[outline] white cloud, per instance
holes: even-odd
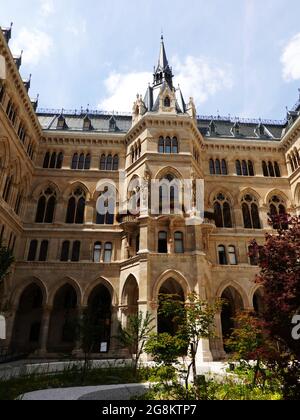
[[[102,110],[113,111],[127,112],[131,111],[135,98],[137,93],[145,93],[149,82],[151,81],[153,76],[151,73],[143,72],[135,72],[123,74],[112,72],[104,82],[107,95],[101,102],[98,107]]]
[[[175,78],[174,83],[179,83],[187,102],[190,96],[194,97],[196,104],[199,105],[207,101],[209,97],[224,89],[230,89],[233,85],[231,70],[228,65],[220,65],[204,57],[199,57],[187,56],[182,62],[177,56],[172,59]],[[112,72],[104,82],[106,92],[106,96],[99,105],[100,110],[117,111],[127,112],[131,110],[136,94],[138,93],[145,94],[148,83],[152,81],[153,77],[152,73],[144,72],[132,72],[123,74]]]
[[[55,10],[54,4],[53,0],[40,0],[40,12],[41,16],[46,17],[50,16],[50,15],[54,14]]]
[[[300,33],[291,39],[284,49],[283,53],[281,57],[281,62],[283,66],[283,77],[285,81],[300,80]]]
[[[21,50],[23,50],[23,63],[33,66],[37,65],[41,59],[48,56],[50,52],[53,47],[53,41],[51,37],[46,33],[37,29],[29,30],[26,28],[22,28],[12,43],[12,50],[16,53],[20,53]]]
[[[66,31],[74,36],[78,37],[83,35],[86,34],[87,30],[87,24],[86,20],[83,19],[75,23],[71,23],[67,24],[66,29]]]

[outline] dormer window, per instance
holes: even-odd
[[[171,104],[171,101],[168,95],[164,100],[164,107],[169,108],[170,108]]]
[[[116,121],[114,117],[112,117],[109,121],[109,130],[112,131],[116,131],[117,128]]]
[[[62,130],[68,128],[66,122],[65,117],[62,115],[60,115],[57,122],[57,129],[61,129]]]
[[[83,129],[86,131],[88,131],[92,129],[92,124],[90,118],[87,116],[86,116],[83,123]]]

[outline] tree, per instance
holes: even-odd
[[[120,333],[118,338],[123,347],[129,349],[133,362],[133,366],[136,374],[138,367],[140,359],[144,351],[145,345],[148,338],[151,333],[154,329],[153,323],[154,319],[148,311],[144,316],[143,312],[139,312],[138,314],[135,314],[128,317],[128,323],[125,329],[121,328]]]
[[[212,304],[201,299],[195,292],[188,296],[187,302],[183,302],[173,295],[162,295],[160,301],[160,314],[173,322],[175,333],[173,339],[177,340],[177,347],[178,353],[177,358],[187,353],[190,357],[192,362],[188,365],[186,383],[188,384],[191,369],[193,373],[193,380],[195,385],[197,398],[199,398],[199,391],[197,383],[197,378],[196,359],[200,343],[202,339],[208,339],[214,337],[214,326],[215,316],[222,306],[222,302],[218,300],[216,303]],[[158,336],[158,343],[161,341]],[[167,336],[164,337],[166,341]]]
[[[11,252],[8,248],[3,246],[1,242],[0,243],[0,283],[2,282],[4,278],[8,273],[10,267],[13,263],[14,262],[14,258]]]
[[[283,379],[285,398],[300,398],[300,340],[296,340],[292,333],[294,326],[292,322],[295,316],[300,314],[300,217],[294,217],[282,216],[270,220],[274,227],[281,227],[276,234],[267,234],[265,247],[260,248],[255,240],[252,244],[253,253],[258,256],[259,264],[261,271],[257,279],[264,289],[264,318],[270,331],[271,337],[277,341],[278,348],[280,349],[280,356],[276,362],[276,366],[280,371]]]

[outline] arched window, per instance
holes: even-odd
[[[257,201],[253,196],[249,194],[242,198],[242,207],[244,223],[244,227],[247,229],[261,229],[261,224],[259,215],[259,211]]]
[[[216,175],[221,175],[221,167],[220,160],[218,159],[216,159],[215,163],[215,167]]]
[[[270,216],[273,217],[284,216],[287,214],[286,210],[286,206],[284,200],[281,198],[277,196],[273,196],[269,201],[270,212]],[[283,221],[279,221],[274,224],[274,229],[287,229],[288,227],[287,222],[286,224],[284,220]]]
[[[222,175],[228,175],[228,172],[227,163],[225,159],[222,159]]]
[[[86,170],[90,170],[91,164],[91,155],[89,154],[87,154],[85,158],[84,169]]]
[[[281,176],[281,172],[280,167],[278,163],[279,162],[275,162],[274,164],[275,174],[277,178],[280,178]]]
[[[218,228],[232,228],[233,226],[232,222],[231,209],[230,202],[229,200],[224,194],[220,193],[215,197],[214,202],[215,221]]]
[[[103,154],[100,159],[100,170],[105,171],[106,169],[106,158],[105,154]]]
[[[237,265],[238,263],[237,259],[236,250],[235,246],[232,246],[232,245],[228,247],[228,249],[229,261],[230,265]]]
[[[62,246],[61,257],[61,261],[63,262],[67,262],[69,260],[70,246],[70,241],[64,241]]]
[[[270,176],[269,175],[267,163],[264,161],[262,163],[263,175],[266,177]]]
[[[113,161],[112,155],[110,155],[107,157],[106,166],[106,170],[108,171],[112,171]]]
[[[85,205],[86,201],[85,195],[84,191],[80,188],[78,188],[70,196],[68,205],[66,221],[67,224],[83,224],[84,222]]]
[[[9,201],[11,191],[13,183],[13,176],[8,176],[6,180],[6,181],[3,193],[3,197],[4,201],[8,203]]]
[[[56,164],[57,156],[56,152],[53,152],[51,157],[50,164],[50,169],[54,169],[56,168]]]
[[[238,159],[236,162],[236,172],[238,176],[241,176],[242,174],[242,168],[241,163]]]
[[[113,225],[115,220],[115,202],[110,202],[108,198],[104,203],[104,209],[105,213],[101,214],[97,212],[96,219],[96,224],[99,225]],[[102,194],[103,193],[100,193],[100,198]]]
[[[57,159],[56,168],[58,169],[62,169],[63,162],[64,156],[65,155],[61,152],[60,152]]]
[[[218,245],[218,254],[219,264],[222,265],[227,265],[227,260],[226,249],[224,245],[220,245],[219,247]]]
[[[71,169],[73,170],[77,170],[78,166],[78,154],[76,153],[73,155]]]
[[[36,260],[37,251],[38,245],[38,241],[36,240],[32,240],[30,243],[30,245],[28,255],[28,259],[27,257],[28,262],[32,262]]]
[[[250,159],[248,162],[248,170],[249,176],[253,176],[255,175],[254,170],[254,166],[252,161]]]
[[[167,232],[161,231],[158,236],[158,253],[163,254],[167,254],[168,252],[168,237]]]
[[[106,244],[105,242],[104,255],[104,263],[110,263],[112,259],[112,252],[113,246],[112,248],[112,243],[108,242]]]
[[[172,147],[171,138],[169,137],[167,137],[165,143],[165,153],[167,154],[171,154],[171,145]]]
[[[174,154],[178,154],[179,150],[178,141],[177,137],[173,137],[172,142],[172,153]]]
[[[45,155],[43,164],[43,168],[47,168],[49,167],[50,157],[50,152],[47,152]]]
[[[101,259],[102,244],[101,242],[97,242],[94,244],[93,261],[96,263],[100,263]]]
[[[135,148],[131,147],[131,162],[133,165],[135,158],[135,154],[134,149]]]
[[[44,262],[47,261],[48,250],[49,242],[47,240],[43,240],[45,241],[42,241],[40,248],[39,260],[40,262]]]
[[[53,223],[54,215],[56,204],[56,195],[55,191],[51,188],[47,188],[47,189],[41,192],[40,197],[38,203],[36,217],[36,223],[46,223],[50,224]]]
[[[165,152],[165,142],[163,137],[161,137],[159,138],[158,147],[158,152],[162,154]]]
[[[184,252],[184,237],[182,232],[176,232],[174,236],[175,249],[175,253],[179,254],[183,254]]]
[[[275,177],[275,173],[274,169],[273,164],[272,162],[268,162],[268,166],[270,177]]]
[[[119,159],[118,155],[115,155],[113,161],[113,169],[114,171],[118,171],[119,167]]]
[[[209,165],[210,173],[211,175],[215,175],[215,164],[213,159],[210,159],[209,161]]]
[[[80,241],[75,241],[73,244],[71,260],[73,262],[79,262],[80,260],[80,253],[81,245]]]
[[[242,162],[242,175],[245,176],[249,176],[248,168],[247,163],[244,159]]]
[[[82,154],[80,154],[78,165],[78,169],[77,167],[78,170],[82,170],[84,169],[85,161],[85,156],[82,152]]]
[[[171,102],[169,97],[167,97],[169,96],[165,97],[164,102],[164,107],[169,108],[171,106]]]
[[[20,213],[21,206],[22,202],[22,193],[18,193],[15,205],[15,208],[14,209],[16,214],[19,215]]]

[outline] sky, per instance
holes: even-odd
[[[144,95],[147,87],[153,78],[153,68],[157,63],[162,31],[164,36],[167,55],[174,74],[174,85],[180,85],[186,101],[193,96],[199,115],[215,115],[270,119],[283,119],[286,115],[286,107],[290,108],[299,100],[300,76],[300,0],[197,0],[158,0],[0,0],[0,26],[7,27],[13,21],[13,32],[10,47],[16,56],[23,50],[22,78],[26,79],[32,73],[30,96],[34,98],[39,93],[39,108],[72,109],[86,108],[118,112],[130,112],[137,93]]]

